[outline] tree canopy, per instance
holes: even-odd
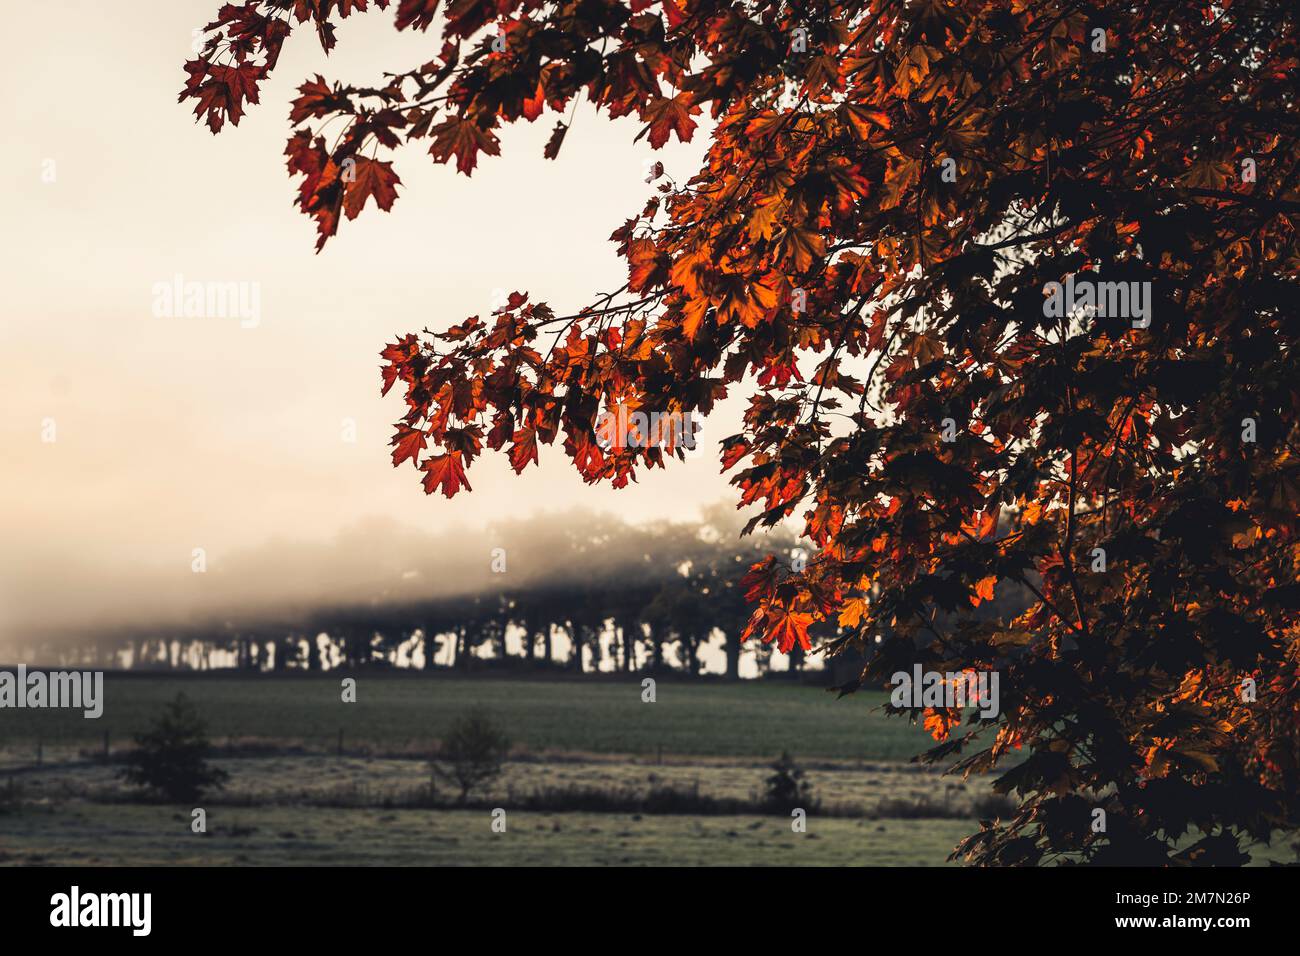
[[[743,431],[724,440],[722,464],[762,525],[801,516],[818,550],[802,568],[769,558],[749,573],[750,633],[789,651],[819,625],[836,631],[828,646],[873,652],[861,681],[876,685],[919,661],[938,670],[997,669],[1003,696],[997,721],[964,723],[958,709],[926,708],[937,759],[961,751],[966,769],[988,770],[1015,756],[999,783],[1024,798],[1015,817],[987,826],[958,849],[975,862],[1239,863],[1241,842],[1300,825],[1300,687],[1297,414],[1297,16],[1294,3],[1070,0],[754,0],[451,0],[256,0],[222,7],[181,94],[214,130],[238,121],[292,31],[309,29],[328,51],[338,19],[392,6],[397,29],[441,32],[431,59],[361,87],[308,79],[293,102],[287,164],[323,244],[370,202],[391,209],[400,180],[390,156],[416,140],[467,175],[498,150],[501,125],[557,113],[546,157],[559,153],[577,96],[613,117],[636,115],[651,147],[708,134],[705,164],[687,183],[660,176],[611,236],[628,267],[624,287],[559,311],[521,292],[493,315],[398,339],[382,351],[384,392],[399,384],[407,408],[393,435],[394,464],[414,463],[428,492],[455,496],[483,448],[506,453],[520,472],[557,443],[587,481],[620,485],[682,453],[677,436],[602,444],[596,429],[616,409],[702,416],[735,391],[749,396]],[[1006,580],[1033,592],[1029,610],[991,619],[973,613]]]

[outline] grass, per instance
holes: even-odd
[[[863,694],[837,701],[821,690],[773,681],[740,684],[658,682],[656,703],[642,703],[640,680],[539,680],[366,673],[358,675],[358,703],[340,702],[340,674],[283,676],[107,674],[104,717],[94,722],[66,710],[6,710],[0,729],[0,763],[16,771],[4,778],[13,799],[0,792],[0,864],[508,865],[942,865],[955,843],[978,828],[973,813],[988,796],[988,778],[957,781],[900,761],[927,747],[928,737],[917,728],[872,711],[883,695]],[[117,767],[89,761],[53,766],[78,748],[97,750],[106,731],[118,751],[181,689],[197,703],[216,745],[235,745],[217,761],[232,772],[230,788],[206,801],[210,834],[191,834],[189,809],[132,802],[115,775]],[[423,756],[454,718],[476,703],[491,708],[516,745],[515,757],[479,809],[416,809],[411,798],[429,779]],[[773,757],[787,749],[806,767],[824,811],[810,813],[808,833],[795,835],[784,817],[749,815]],[[642,796],[669,790],[709,804],[710,813],[622,813],[623,806],[649,806]],[[1294,860],[1288,841],[1254,852],[1255,862]],[[506,834],[492,833],[488,806],[512,805]],[[608,812],[556,812],[569,794],[579,806]],[[38,740],[48,760],[39,770],[30,767]],[[342,728],[346,755],[333,754]]]
[[[978,826],[973,819],[880,820],[830,817],[833,807],[866,814],[884,802],[913,803],[941,795],[965,806],[985,789],[957,784],[899,762],[927,747],[929,736],[904,722],[871,712],[884,695],[859,695],[841,700],[817,688],[774,682],[733,684],[658,681],[655,703],[643,703],[641,678],[589,680],[485,678],[381,672],[350,675],[178,675],[106,674],[104,716],[92,722],[69,710],[8,710],[0,730],[0,764],[30,767],[39,741],[47,766],[18,773],[22,805],[0,816],[0,862],[12,864],[280,864],[589,865],[598,864],[863,865],[942,864],[957,841]],[[127,802],[114,766],[85,762],[59,767],[50,764],[102,746],[105,732],[119,752],[179,690],[196,702],[215,744],[230,751],[217,761],[233,773],[228,790],[207,800],[210,836],[190,834],[188,809]],[[490,709],[514,743],[515,757],[487,800],[537,809],[509,811],[507,834],[492,834],[488,810],[411,810],[409,797],[428,783],[425,761],[387,758],[426,754],[455,718],[477,703]],[[784,749],[805,765],[827,812],[811,814],[808,834],[793,834],[788,818],[724,812],[761,795],[770,762]],[[713,813],[551,812],[574,793],[588,806],[650,805],[649,795],[670,790],[712,805]],[[340,679],[357,678],[357,703],[341,703]],[[342,729],[345,756],[334,755]]]
[[[651,808],[682,813],[761,813],[765,780],[773,771],[758,761],[709,762],[701,758],[697,762],[660,765],[609,759],[546,759],[509,761],[499,779],[474,794],[474,806],[548,810],[636,811]],[[350,807],[407,807],[428,805],[429,765],[419,760],[302,755],[216,760],[216,764],[230,774],[226,787],[205,797],[204,806],[284,805]],[[958,780],[902,763],[867,766],[827,765],[806,772],[822,815],[895,817],[924,816],[963,817],[972,822],[990,798],[988,779]],[[24,803],[86,799],[101,802],[141,801],[140,793],[121,784],[114,765],[85,763],[50,767],[9,776]],[[446,804],[456,795],[443,787],[439,795]],[[5,792],[0,784],[0,807]]]
[[[106,805],[76,802],[57,807],[35,808],[0,817],[0,863],[12,865],[441,865],[727,865],[731,866],[942,865],[952,846],[970,829],[970,822],[946,820],[871,821],[809,818],[807,833],[793,833],[789,821],[774,817],[743,816],[695,817],[576,813],[508,812],[505,833],[493,833],[488,811],[442,811],[297,808],[210,808],[206,836],[190,832],[190,814],[175,807]]]
[[[0,746],[12,755],[42,747],[98,747],[107,731],[114,748],[125,746],[161,705],[182,690],[197,703],[214,743],[262,741],[303,746],[309,750],[334,751],[341,729],[345,746],[380,753],[427,750],[455,717],[477,703],[490,708],[519,751],[636,755],[672,754],[771,758],[786,749],[800,759],[907,760],[933,742],[921,729],[872,710],[885,700],[882,693],[863,693],[840,699],[821,689],[779,682],[691,683],[659,680],[655,703],[642,703],[640,677],[623,680],[535,680],[484,678],[465,679],[409,673],[358,674],[356,703],[341,703],[340,674],[277,676],[150,675],[107,673],[103,717],[91,721],[70,710],[7,710],[0,734]]]
[[[952,847],[971,830],[971,821],[937,819],[877,820],[808,817],[806,833],[793,833],[789,822],[779,817],[745,816],[682,817],[594,813],[507,812],[505,833],[493,833],[488,810],[400,810],[286,807],[207,807],[207,834],[192,833],[189,807],[106,804],[71,801],[31,807],[0,816],[0,865],[262,865],[518,866],[613,865],[747,866],[943,866]],[[1255,849],[1253,866],[1295,859],[1282,840],[1273,847]]]

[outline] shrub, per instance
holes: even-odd
[[[175,699],[163,707],[147,731],[135,737],[137,749],[128,754],[122,776],[130,783],[152,789],[170,801],[183,803],[197,800],[206,788],[221,788],[228,777],[227,772],[206,763],[211,748],[205,732],[205,725],[192,702],[181,692]]]
[[[769,812],[787,814],[795,809],[813,810],[817,805],[811,783],[805,779],[804,771],[796,765],[788,752],[782,752],[781,757],[771,766],[775,773],[766,779],[764,805]]]
[[[500,773],[509,748],[508,739],[486,710],[476,707],[456,719],[443,739],[438,753],[432,762],[434,776],[447,780],[459,788],[458,803],[465,803],[471,792],[496,778]]]

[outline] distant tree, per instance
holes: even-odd
[[[795,809],[813,810],[817,805],[811,782],[806,779],[803,769],[798,766],[788,752],[783,751],[779,759],[770,766],[774,773],[766,779],[764,805],[771,812],[788,813]]]
[[[500,774],[509,749],[508,738],[485,709],[476,707],[454,720],[432,762],[434,774],[459,788],[458,802],[464,804],[472,791],[490,782]]]
[[[148,730],[136,736],[136,749],[127,756],[127,765],[121,774],[129,783],[152,789],[170,801],[184,803],[199,799],[205,789],[223,787],[228,775],[224,770],[210,766],[206,761],[211,749],[206,736],[205,725],[193,703],[181,692],[157,714]]]

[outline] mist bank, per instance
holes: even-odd
[[[327,540],[271,538],[257,547],[215,554],[198,548],[151,564],[115,561],[111,557],[45,552],[38,546],[0,554],[0,644],[13,648],[35,643],[77,642],[88,637],[189,630],[312,629],[317,618],[379,624],[392,613],[462,598],[492,601],[503,595],[540,594],[595,588],[603,592],[632,591],[687,574],[693,563],[716,561],[722,552],[735,561],[737,578],[745,572],[745,560],[795,546],[788,530],[739,538],[744,518],[724,503],[705,509],[700,520],[634,523],[614,514],[573,509],[496,522],[478,530],[452,526],[428,533],[387,519],[360,521]]]

